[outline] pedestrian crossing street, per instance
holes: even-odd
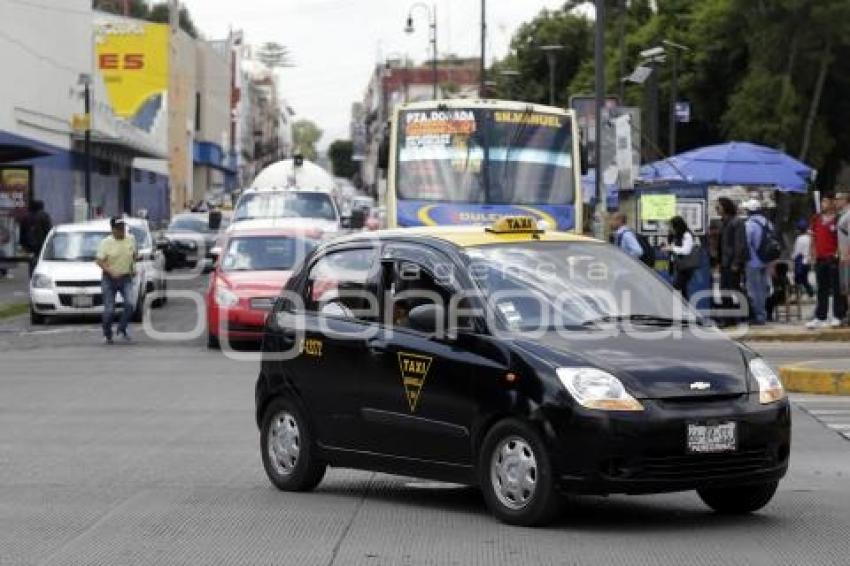
[[[794,403],[817,420],[826,427],[840,435],[850,442],[850,396],[804,395],[796,395],[792,394],[791,398]]]

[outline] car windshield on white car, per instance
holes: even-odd
[[[108,236],[110,232],[92,232],[61,231],[53,233],[45,245],[43,260],[48,261],[94,261],[98,247],[101,241]]]
[[[637,324],[665,325],[698,322],[697,314],[654,273],[613,247],[591,242],[534,242],[491,245],[469,248],[467,254],[470,260],[470,273],[494,308],[504,319],[509,329],[523,331],[554,327],[563,328],[585,328],[605,323],[630,322]]]
[[[222,270],[226,272],[237,271],[284,271],[290,269],[316,247],[316,242],[304,238],[280,236],[249,236],[232,238],[229,242],[221,264]]]
[[[234,214],[234,221],[257,219],[285,217],[293,217],[314,218],[327,221],[338,221],[337,213],[330,195],[323,192],[282,192],[266,192],[243,195]]]

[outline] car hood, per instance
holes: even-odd
[[[232,222],[228,229],[230,233],[239,230],[289,229],[309,231],[312,230],[318,230],[325,234],[335,233],[339,231],[340,225],[338,221],[326,220],[317,218],[297,217],[287,217],[261,218],[254,219],[236,220]]]
[[[45,275],[54,280],[69,281],[87,281],[100,280],[102,276],[102,270],[95,264],[94,260],[88,260],[86,261],[40,261],[36,268],[35,273]]]
[[[277,296],[281,291],[284,285],[291,275],[291,271],[246,271],[244,272],[220,272],[218,275],[219,279],[229,288],[237,294],[249,294],[252,296]]]
[[[162,236],[171,241],[178,242],[193,242],[197,243],[202,239],[208,246],[216,242],[218,235],[217,233],[207,233],[187,231],[165,231]]]
[[[696,336],[688,329],[682,329],[681,336],[670,336],[667,328],[666,339],[648,339],[650,334],[633,335],[619,330],[616,335],[602,335],[597,332],[576,332],[574,339],[567,333],[550,332],[534,340],[516,339],[517,346],[556,367],[592,366],[605,370],[619,378],[630,392],[637,398],[656,399],[683,397],[711,396],[721,394],[740,394],[748,392],[746,361],[741,349],[735,342],[706,328],[699,330],[712,338]],[[710,384],[708,388],[691,388],[697,382]]]

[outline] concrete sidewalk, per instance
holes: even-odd
[[[783,384],[788,391],[817,394],[836,395],[850,395],[850,347],[848,347],[848,358],[802,362],[779,367],[779,371]]]

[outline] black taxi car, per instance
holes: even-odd
[[[790,447],[790,409],[781,381],[761,358],[702,321],[660,277],[611,245],[575,235],[538,230],[531,219],[506,217],[491,227],[442,227],[362,233],[325,244],[310,255],[288,283],[266,323],[261,371],[256,386],[256,411],[263,465],[272,483],[282,490],[311,490],[321,481],[327,466],[358,468],[480,486],[489,509],[502,521],[524,525],[542,524],[555,515],[566,493],[633,494],[695,490],[707,505],[721,513],[749,513],[767,505],[788,467]]]

